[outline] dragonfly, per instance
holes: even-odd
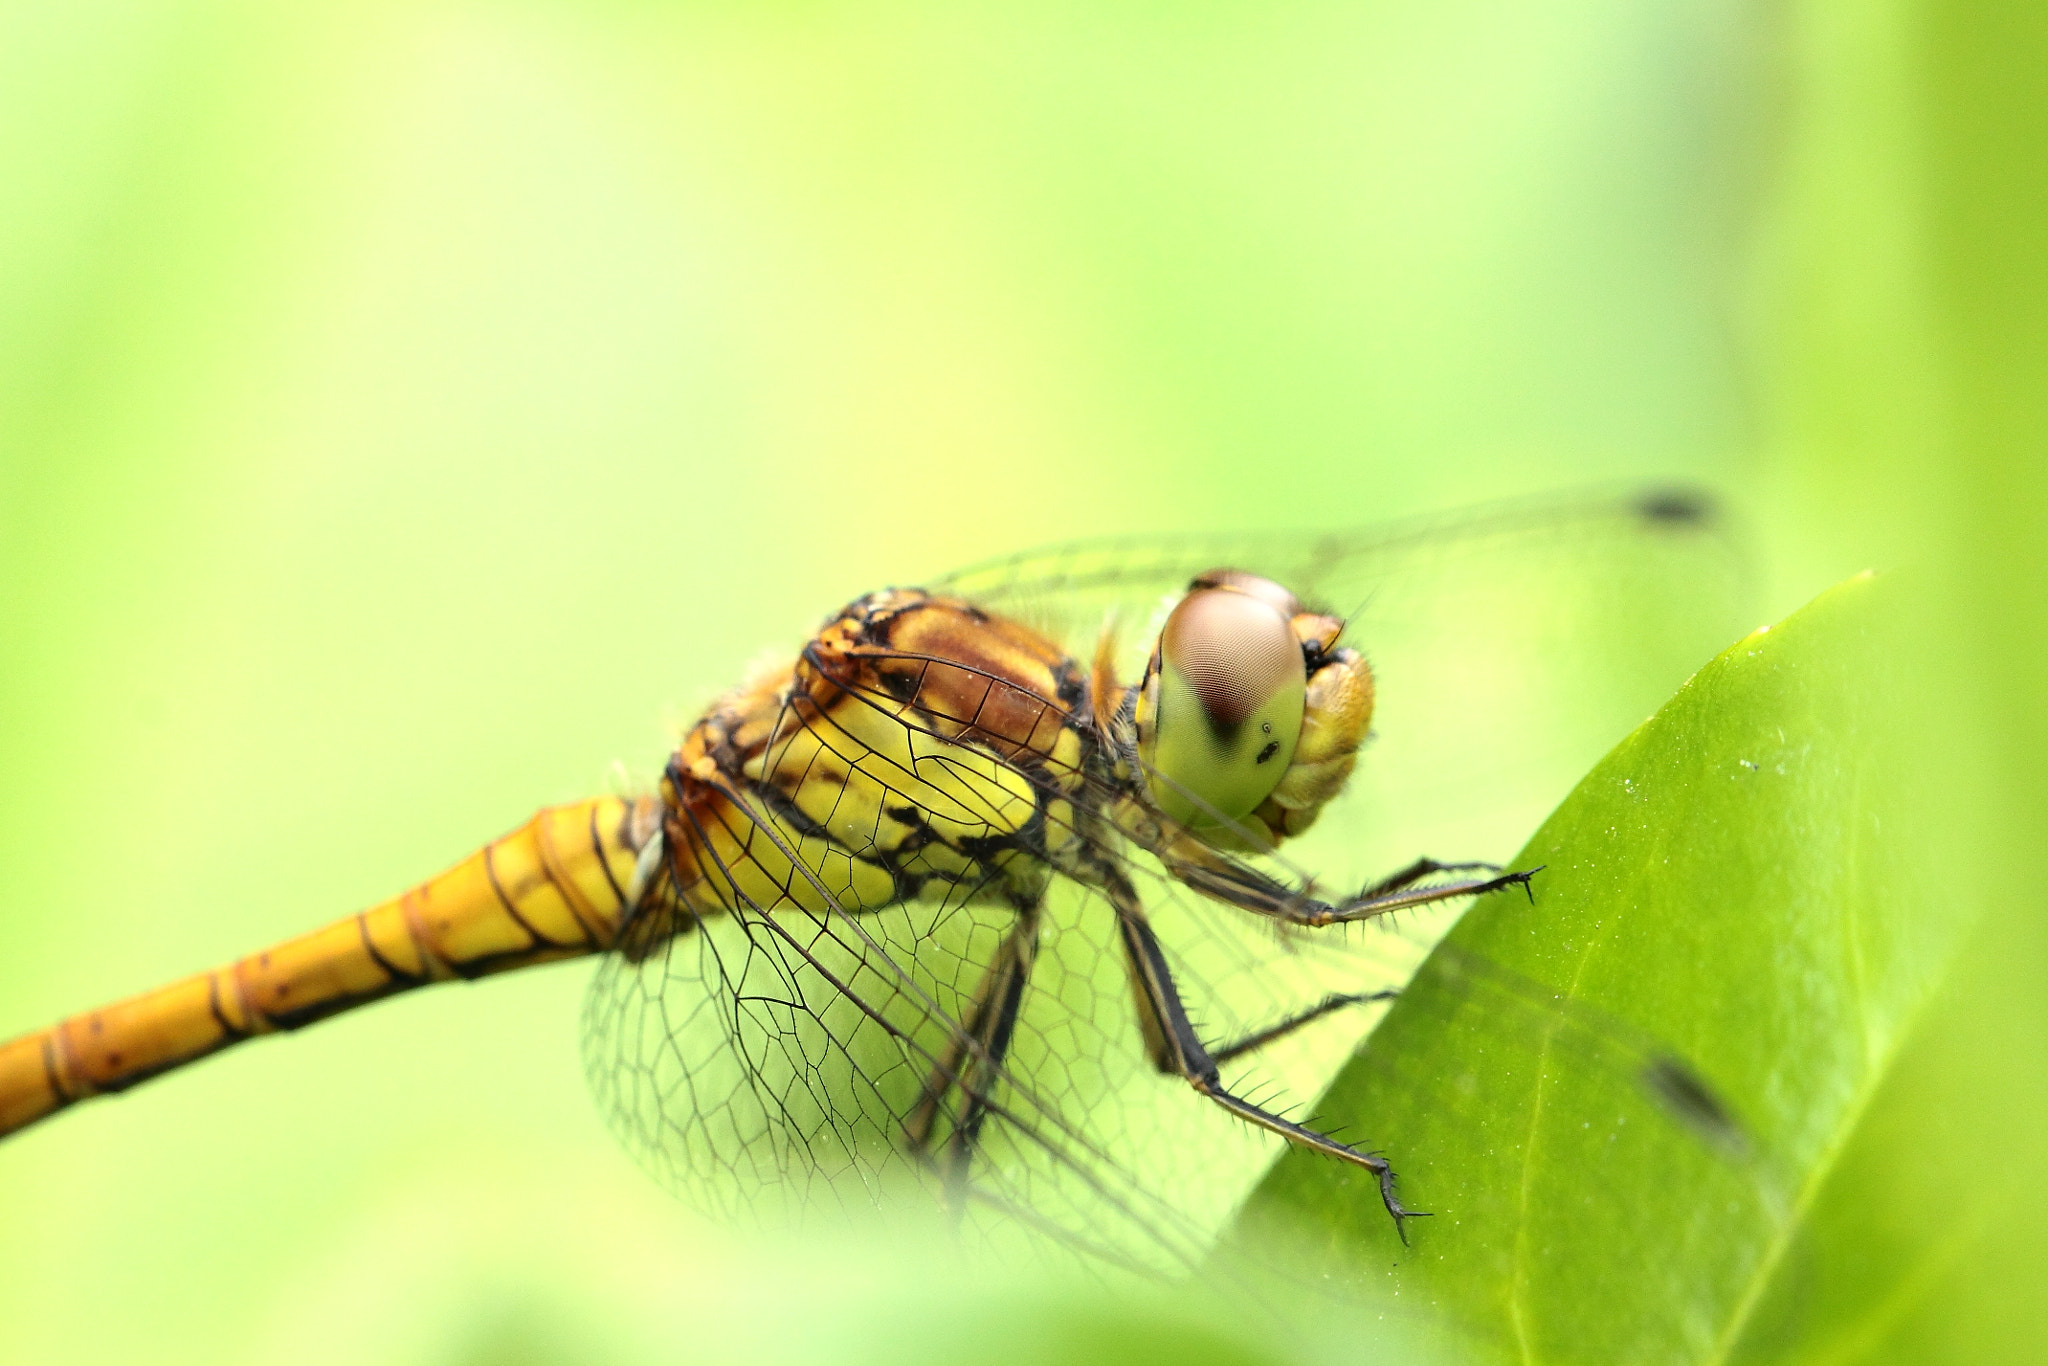
[[[0,1136],[264,1034],[286,1032],[420,986],[599,955],[582,1022],[586,1070],[599,1105],[642,1166],[702,1208],[736,1219],[799,1219],[820,1208],[933,1210],[992,1244],[1054,1245],[1143,1270],[1193,1266],[1258,1172],[1289,1144],[1363,1171],[1403,1241],[1409,1219],[1389,1158],[1304,1111],[1466,904],[1499,891],[1533,896],[1541,872],[1495,861],[1574,772],[1724,639],[1729,552],[1703,494],[1660,492],[1530,503],[1363,532],[1083,540],[855,598],[787,658],[757,670],[711,704],[671,755],[655,790],[555,806],[403,895],[266,950],[0,1044]],[[1386,838],[1463,832],[1486,847],[1448,862],[1387,849]],[[1441,771],[1436,755],[1478,748],[1493,766],[1481,790]],[[1663,1086],[1710,1111],[1709,1088],[1667,1060]]]

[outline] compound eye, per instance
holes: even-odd
[[[1286,771],[1301,731],[1306,697],[1306,676],[1302,648],[1279,604],[1234,586],[1218,586],[1193,590],[1169,615],[1159,642],[1156,700],[1140,719],[1140,750],[1154,802],[1169,817],[1198,831],[1247,816],[1263,801]]]
[[[1277,582],[1249,572],[1225,567],[1211,570],[1197,576],[1190,584],[1190,592],[1211,588],[1228,587],[1269,603],[1285,618],[1291,619],[1302,611],[1301,605],[1293,593]]]

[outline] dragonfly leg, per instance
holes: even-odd
[[[1211,1050],[1210,1056],[1215,1063],[1221,1064],[1250,1053],[1327,1015],[1353,1006],[1395,999],[1400,993],[1395,988],[1371,992],[1331,994],[1315,1005],[1286,1018],[1274,1025],[1247,1035],[1225,1046]]]
[[[1312,927],[1372,918],[1398,910],[1466,896],[1476,896],[1517,886],[1527,889],[1540,867],[1522,871],[1496,872],[1487,876],[1457,878],[1447,882],[1400,886],[1387,891],[1371,886],[1355,897],[1334,905],[1313,900],[1297,899],[1281,912],[1283,918]]]
[[[1256,870],[1189,840],[1159,853],[1173,875],[1185,885],[1232,906],[1308,928],[1368,919],[1403,909],[1466,896],[1476,896],[1514,886],[1527,887],[1539,868],[1506,872],[1489,863],[1445,863],[1423,858],[1344,901],[1333,903],[1311,897]],[[1424,884],[1423,879],[1442,873],[1477,874]]]
[[[1502,873],[1500,865],[1487,862],[1469,862],[1447,863],[1427,857],[1422,857],[1378,882],[1370,885],[1360,892],[1360,898],[1377,897],[1408,889],[1426,877],[1447,873],[1483,873],[1490,876]]]
[[[1405,1220],[1427,1213],[1406,1208],[1396,1196],[1392,1166],[1382,1157],[1355,1148],[1267,1110],[1228,1091],[1221,1082],[1216,1059],[1204,1048],[1191,1025],[1158,940],[1140,912],[1132,888],[1112,887],[1125,951],[1145,1009],[1152,1015],[1145,1034],[1162,1039],[1174,1068],[1200,1094],[1242,1119],[1281,1136],[1290,1142],[1362,1168],[1374,1175],[1382,1201],[1405,1245]]]
[[[1035,957],[1040,909],[1034,904],[1021,910],[979,984],[967,1022],[954,1035],[928,1075],[920,1101],[905,1122],[906,1139],[913,1150],[928,1150],[947,1095],[957,1086],[963,1098],[950,1135],[949,1180],[963,1180],[976,1141],[988,1115],[990,1100],[1012,1037]]]

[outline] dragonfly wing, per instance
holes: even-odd
[[[994,848],[998,813],[1022,781],[1049,781],[1026,751],[973,730],[954,736],[970,748],[941,750],[923,689],[885,685],[848,703],[915,724],[926,766],[892,767],[873,714],[817,711],[764,751],[763,774],[800,764],[804,778],[791,802],[736,789],[727,818],[744,826],[701,849],[783,851],[781,883],[720,866],[721,909],[691,917],[674,885],[657,881],[592,987],[585,1020],[586,1064],[601,1107],[640,1161],[696,1205],[720,1216],[788,1221],[837,1207],[945,1210],[989,1244],[1083,1249],[1095,1260],[1169,1273],[1191,1269],[1280,1143],[1238,1122],[1153,1066],[1135,1015],[1115,911],[1094,887],[993,862],[971,878],[927,841],[914,864],[955,869],[909,900],[862,894],[850,864],[907,847],[850,816],[849,795],[859,781],[888,789],[871,807],[953,850]],[[1112,864],[1140,891],[1197,1025],[1220,1049],[1330,993],[1403,981],[1418,955],[1388,966],[1335,936],[1290,941],[1263,922],[1186,892],[1096,816],[1119,795],[1093,775],[1066,769],[1068,798],[1044,804],[1050,844],[1089,843],[1092,866]],[[1229,1067],[1238,1090],[1313,1096],[1364,1026],[1356,1012]],[[986,1026],[1024,923],[1036,923],[1028,966],[1001,1031]],[[863,657],[885,681],[919,659],[872,650]],[[999,1070],[978,1065],[968,1047],[1002,1034],[1006,1048]],[[1009,859],[1036,859],[1037,845],[1008,844]],[[857,729],[880,746],[857,754]]]
[[[909,1140],[936,1072],[959,1071],[956,1048],[1016,911],[974,899],[972,888],[868,912],[747,901],[683,927],[643,916],[601,968],[586,1003],[586,1069],[603,1112],[640,1163],[694,1206],[727,1221],[790,1224],[830,1213],[878,1208],[918,1219],[949,1211],[961,1231],[997,1254],[1060,1255],[1169,1275],[1192,1270],[1283,1145],[1200,1099],[1183,1080],[1154,1070],[1135,1019],[1112,910],[1096,891],[1056,881],[1044,904],[1037,952],[1001,1073],[983,1092],[990,1110],[967,1166],[951,1180],[946,1141],[966,1107],[950,1093],[923,1146]],[[1456,911],[1412,912],[1402,920],[1294,933],[1186,890],[1129,849],[1102,849],[1137,887],[1203,1042],[1219,1052],[1337,994],[1363,994],[1403,987]],[[1224,1066],[1231,1091],[1364,1147],[1387,1116],[1319,1114],[1308,1108],[1379,1017],[1382,1005],[1336,1011]],[[1540,994],[1496,973],[1485,981],[1510,1009],[1543,1011]],[[1600,1032],[1601,1060],[1612,1061],[1618,1035]],[[1489,1038],[1536,1034],[1510,1027],[1489,1029]],[[1427,1154],[1396,1154],[1398,1168]]]
[[[1709,495],[1695,489],[1636,490],[1620,493],[1585,493],[1512,501],[1399,522],[1348,529],[1091,538],[1045,546],[986,561],[942,576],[927,585],[1026,621],[1088,656],[1106,619],[1113,618],[1136,640],[1201,572],[1226,566],[1262,574],[1287,586],[1312,607],[1351,617],[1383,596],[1409,601],[1439,595],[1453,579],[1544,559],[1609,557],[1615,548],[1680,547],[1730,560],[1733,547],[1725,518]]]
[[[755,904],[670,934],[653,920],[638,921],[595,980],[585,1008],[585,1066],[601,1108],[630,1150],[656,1177],[709,1213],[732,1219],[813,1207],[825,1194],[883,1184],[889,1176],[891,1095],[908,1064],[858,1012],[858,1001],[811,960],[829,955],[840,973],[858,977],[858,968],[820,942],[829,925],[790,926]]]
[[[1371,739],[1349,786],[1304,843],[1288,846],[1291,860],[1337,890],[1352,890],[1423,853],[1446,859],[1507,859],[1585,769],[1748,623],[1748,570],[1738,540],[1704,494],[1638,491],[1507,503],[1393,526],[1339,532],[1086,541],[997,560],[945,577],[932,586],[1031,622],[1088,659],[1106,623],[1114,623],[1121,678],[1135,678],[1167,609],[1195,574],[1225,565],[1272,577],[1315,607],[1347,618],[1345,639],[1374,666],[1378,699]]]
[[[1372,662],[1379,692],[1372,735],[1346,791],[1264,871],[1333,897],[1355,891],[1420,856],[1508,863],[1583,772],[1751,622],[1749,570],[1738,535],[1705,496],[1679,491],[1641,491],[1510,503],[1400,525],[1349,532],[1081,542],[996,561],[955,574],[938,585],[1056,632],[1085,658],[1107,619],[1118,623],[1122,677],[1133,678],[1165,611],[1194,575],[1223,565],[1265,574],[1348,621],[1345,639]],[[1456,997],[1457,1028],[1485,1023],[1485,1047],[1514,1048],[1522,1038],[1552,1039],[1551,1055],[1609,1074],[1616,1090],[1663,1091],[1662,1110],[1720,1144],[1710,1105],[1683,1103],[1684,1064],[1622,1023],[1569,1008],[1550,987],[1467,957],[1432,999],[1445,1010]],[[1203,952],[1223,996],[1240,993],[1247,1022],[1312,958],[1333,977],[1352,971],[1355,992],[1401,982],[1464,908],[1405,912],[1391,921]],[[1329,1066],[1362,1031],[1361,1014],[1343,1013],[1245,1061],[1284,1079],[1291,1094],[1312,1101],[1332,1074]],[[1235,946],[1244,934],[1240,913],[1183,895],[1169,900],[1192,943]],[[1539,934],[1548,909],[1540,874],[1531,905],[1488,907],[1526,917]],[[1328,1116],[1329,1122],[1371,1126],[1374,1116]],[[1300,1067],[1278,1061],[1290,1048],[1305,1059]],[[1394,1153],[1398,1165],[1427,1157]]]
[[[1113,925],[1101,900],[1070,887],[1055,895],[1000,1078],[981,1093],[989,1111],[966,1167],[952,1175],[947,1139],[965,1109],[957,1092],[946,1095],[924,1145],[909,1139],[935,1073],[962,1072],[956,1042],[1013,911],[952,897],[857,913],[745,905],[649,943],[629,942],[603,966],[586,1003],[585,1063],[601,1108],[639,1162],[697,1208],[732,1222],[799,1223],[826,1213],[877,1208],[916,1219],[944,1212],[984,1244],[1060,1248],[1157,1272],[1187,1271],[1208,1244],[1204,1232],[1137,1167],[1129,1102],[1134,1086],[1154,1099],[1171,1088],[1147,1067],[1113,948]],[[1175,1099],[1194,1108],[1184,1083]]]

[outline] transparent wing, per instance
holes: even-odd
[[[1028,621],[1088,659],[1105,627],[1115,634],[1121,677],[1135,677],[1169,606],[1198,572],[1225,565],[1264,574],[1348,621],[1345,640],[1373,663],[1378,694],[1373,733],[1348,790],[1288,857],[1333,888],[1360,885],[1424,853],[1447,859],[1508,859],[1584,771],[1716,652],[1752,626],[1747,564],[1737,540],[1707,495],[1683,490],[1638,490],[1506,503],[1385,527],[1338,532],[1077,542],[988,562],[938,580],[932,586]]]
[[[990,1110],[964,1171],[952,1169],[946,1141],[966,1107],[957,1090],[945,1098],[933,1138],[920,1148],[906,1138],[935,1073],[945,1070],[1015,911],[954,896],[867,912],[748,904],[652,942],[629,942],[605,963],[588,999],[584,1035],[590,1080],[609,1121],[644,1167],[698,1208],[728,1221],[791,1224],[874,1208],[918,1219],[945,1214],[978,1244],[1003,1256],[1073,1258],[1161,1275],[1191,1271],[1280,1147],[1280,1140],[1241,1124],[1150,1064],[1135,1017],[1111,910],[1099,895],[1067,883],[1047,898],[1037,955],[1002,1070],[984,1093]],[[1421,959],[1417,944],[1361,930],[1288,944],[1262,926],[1195,898],[1150,874],[1146,900],[1199,1028],[1219,1045],[1270,1025],[1334,992],[1399,986]],[[1321,1023],[1226,1069],[1226,1082],[1290,1111],[1284,1097],[1313,1097],[1378,1015],[1361,1009]]]
[[[873,1207],[918,1219],[948,1212],[964,1233],[1001,1252],[1080,1254],[1087,1261],[1163,1273],[1192,1270],[1230,1210],[1271,1158],[1272,1144],[1202,1103],[1182,1081],[1152,1071],[1133,1017],[1111,913],[1098,896],[1068,886],[1048,900],[1036,958],[1001,1073],[975,1093],[989,1108],[973,1151],[957,1169],[947,1145],[968,1099],[957,1090],[944,1095],[931,1139],[918,1147],[908,1137],[935,1077],[963,1072],[955,1046],[976,1009],[975,995],[1017,913],[957,896],[859,913],[747,904],[655,942],[630,942],[606,963],[588,999],[584,1035],[589,1074],[601,1106],[639,1162],[695,1206],[724,1219],[789,1224]],[[1233,970],[1217,939],[1199,939],[1175,961],[1193,981],[1199,959]],[[1285,1009],[1277,997],[1251,1015]]]
[[[1003,1243],[1035,1228],[1111,1262],[1135,1247],[1149,1263],[1192,1260],[1200,1243],[1171,1206],[1157,1203],[1121,1158],[1097,1147],[1073,1118],[1086,1115],[1090,1092],[1126,1082],[1129,1058],[1103,1022],[1115,1016],[1097,993],[1118,983],[1093,970],[1089,927],[1072,919],[1048,937],[1049,970],[1035,975],[1018,1026],[1012,1064],[989,1098],[992,1108],[979,1152],[962,1180],[950,1186],[943,1141],[913,1148],[907,1132],[935,1074],[943,1071],[1012,912],[954,901],[919,902],[868,913],[745,904],[656,944],[631,944],[607,962],[589,998],[584,1037],[591,1081],[610,1120],[642,1164],[696,1207],[729,1220],[792,1224],[871,1207],[919,1219],[951,1210],[963,1226]],[[948,1095],[940,1127],[960,1116],[960,1097]]]
[[[1584,772],[1708,660],[1756,623],[1750,571],[1739,533],[1702,493],[1641,490],[1510,503],[1388,527],[1339,533],[1073,544],[985,565],[947,579],[945,587],[1041,623],[1085,655],[1106,621],[1116,624],[1124,678],[1138,670],[1165,611],[1193,575],[1225,564],[1265,574],[1348,621],[1346,638],[1374,664],[1378,695],[1372,734],[1351,782],[1309,833],[1263,864],[1276,877],[1305,879],[1326,897],[1353,891],[1422,856],[1508,863]],[[1453,990],[1429,999],[1447,1027],[1475,1033],[1475,1047],[1510,1050],[1535,1037],[1553,1040],[1551,1062],[1602,1074],[1601,1088],[1625,1103],[1646,1103],[1724,1151],[1740,1146],[1740,1136],[1661,1041],[1567,1003],[1555,988],[1460,954],[1445,965]],[[1320,938],[1314,952],[1333,958],[1355,955],[1355,992],[1383,980],[1406,982],[1400,967],[1432,950],[1464,906],[1354,928],[1335,946]],[[1282,1076],[1295,1099],[1312,1104],[1363,1031],[1341,1014],[1289,1040],[1304,1062]],[[1521,917],[1540,936],[1552,907],[1539,874],[1532,905],[1502,897],[1487,912]],[[1370,1145],[1384,1116],[1322,1115]],[[1197,906],[1213,940],[1238,933],[1227,907]],[[1415,1171],[1429,1155],[1394,1151],[1396,1170]],[[1484,1107],[1485,1096],[1446,1097],[1447,1102]]]
[[[1055,880],[1043,902],[1029,906],[982,878],[929,884],[922,899],[868,906],[847,861],[873,852],[831,815],[833,793],[805,790],[828,819],[812,826],[763,800],[734,806],[732,839],[693,838],[693,849],[777,850],[788,873],[780,894],[761,898],[742,869],[724,868],[723,910],[697,917],[640,913],[592,987],[585,1022],[586,1064],[601,1106],[641,1163],[699,1207],[726,1218],[800,1221],[830,1210],[878,1207],[927,1216],[942,1209],[984,1243],[1161,1272],[1190,1270],[1272,1156],[1279,1141],[1239,1123],[1151,1065],[1136,1018],[1114,912],[1096,890]],[[1293,938],[1186,892],[1118,841],[1095,815],[1117,795],[1097,780],[1070,773],[1081,785],[1052,837],[1094,842],[1095,854],[1139,888],[1198,1026],[1221,1047],[1338,991],[1391,987],[1409,976],[1420,954],[1402,943],[1383,962],[1337,935]],[[1326,1081],[1330,1054],[1341,1057],[1371,1019],[1360,1010],[1230,1067],[1232,1083],[1262,1096],[1315,1093]],[[994,839],[1007,788],[934,750],[947,772],[946,811],[907,774],[880,806],[892,812],[922,800],[962,847]],[[978,1066],[971,1049],[989,1038],[990,985],[1027,916],[1037,927],[1001,1066]],[[854,781],[795,740],[769,748],[763,771],[800,761],[803,784]],[[918,715],[904,698],[876,693],[864,701],[893,715]],[[676,907],[673,891],[657,885],[642,906]],[[989,812],[987,828],[960,830],[972,810]]]
[[[1738,561],[1724,515],[1706,492],[1688,487],[1590,492],[1511,501],[1388,524],[1336,530],[1093,538],[1034,548],[945,574],[927,585],[1023,620],[1077,649],[1091,650],[1106,619],[1115,619],[1127,636],[1150,638],[1148,628],[1202,571],[1226,566],[1258,572],[1287,586],[1312,605],[1344,615],[1379,606],[1384,611],[1436,595],[1447,581],[1481,575],[1516,562],[1610,559],[1617,549],[1638,560],[1645,546],[1681,546],[1694,555],[1705,549],[1728,569]]]

